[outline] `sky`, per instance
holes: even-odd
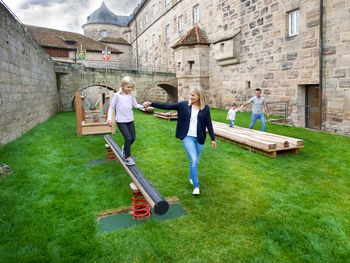
[[[101,6],[103,0],[0,0],[5,3],[9,8],[18,18],[22,23],[32,25],[56,29],[59,30],[75,32],[83,34],[83,30],[81,26],[86,23],[87,17]],[[105,3],[110,10],[117,15],[130,15],[137,6],[140,0],[104,0]]]

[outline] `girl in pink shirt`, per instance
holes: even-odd
[[[143,109],[142,105],[138,104],[134,95],[135,87],[135,83],[131,77],[127,76],[122,79],[119,91],[114,94],[108,111],[107,123],[110,127],[112,124],[112,118],[113,112],[116,112],[116,118],[115,120],[120,131],[124,137],[125,141],[122,150],[124,160],[126,165],[135,165],[134,161],[131,157],[131,146],[135,140],[135,132],[134,119],[133,108]]]

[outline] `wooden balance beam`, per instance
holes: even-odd
[[[119,161],[122,165],[131,178],[134,183],[145,198],[150,206],[152,207],[154,211],[157,215],[161,215],[165,214],[168,210],[169,206],[168,202],[164,199],[154,187],[137,167],[136,165],[128,166],[123,161],[121,148],[118,145],[112,138],[111,135],[105,135],[104,137],[109,146],[116,156]]]

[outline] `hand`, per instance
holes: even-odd
[[[151,102],[146,101],[143,103],[143,107],[147,110],[147,109],[151,104]]]
[[[217,144],[216,141],[211,141],[211,145],[213,149],[216,149],[217,148]]]
[[[112,121],[111,120],[107,120],[107,125],[110,127],[112,127]]]

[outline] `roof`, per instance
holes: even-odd
[[[105,37],[101,39],[100,42],[105,43],[116,44],[131,45],[128,41],[123,38],[119,37],[120,38]]]
[[[105,44],[101,43],[83,35],[77,33],[52,29],[48,28],[40,27],[29,25],[25,25],[25,26],[31,34],[41,46],[46,47],[58,48],[72,50],[76,50],[81,48],[81,46],[88,51],[100,51],[105,49]],[[109,50],[113,53],[120,54],[124,52],[114,48],[109,47]]]
[[[200,29],[198,25],[196,25],[191,29],[177,42],[171,47],[174,49],[175,49],[181,46],[185,46],[202,45],[210,45],[210,43],[207,38],[203,31]]]
[[[86,24],[110,24],[122,26],[127,26],[132,17],[130,16],[122,16],[114,14],[106,5],[103,1],[101,5],[101,6],[87,17],[87,21]]]

